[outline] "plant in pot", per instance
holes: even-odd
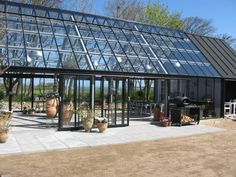
[[[46,112],[47,116],[51,118],[55,118],[58,111],[59,101],[59,94],[54,92],[50,93],[49,92],[46,96]]]
[[[82,118],[83,126],[86,132],[90,132],[93,126],[94,120],[94,112],[89,106],[87,103],[82,103],[79,108],[76,112],[78,112],[78,113],[81,117]]]
[[[22,112],[23,114],[27,114],[28,112],[27,108],[28,107],[24,106]]]
[[[10,126],[10,122],[12,117],[12,112],[8,111],[5,111],[1,113],[0,116],[0,143],[4,143],[6,142],[8,138],[8,134]]]
[[[108,125],[108,119],[105,117],[97,117],[96,119],[95,117],[95,121],[97,128],[98,128],[100,133],[102,133],[107,129]]]
[[[28,109],[27,113],[29,114],[27,115],[35,115],[35,111],[37,111],[33,108],[29,108],[31,109]]]
[[[72,101],[72,97],[70,96],[68,96],[64,98],[63,103],[63,110],[62,115],[63,113],[62,117],[63,115],[63,123],[67,124],[67,126],[70,122],[74,111],[74,105]]]

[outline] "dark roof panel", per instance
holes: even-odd
[[[222,40],[220,39],[207,37],[189,34],[187,34],[187,35],[198,48],[206,57],[211,64],[215,67],[222,76],[222,77],[227,78],[227,79],[232,78],[236,79],[236,55],[235,51]]]

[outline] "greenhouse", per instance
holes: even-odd
[[[97,116],[108,117],[109,127],[128,126],[131,119],[134,115],[143,116],[152,114],[151,110],[154,104],[159,104],[164,112],[168,115],[169,101],[177,96],[184,96],[190,98],[191,102],[201,107],[203,117],[224,117],[224,102],[236,98],[235,92],[236,86],[236,52],[220,39],[188,34],[182,31],[106,17],[58,9],[0,1],[0,57],[1,65],[0,88],[0,96],[5,103],[5,108],[17,112],[23,112],[25,107],[34,108],[38,112],[45,112],[45,97],[53,93],[58,93],[59,102],[58,115],[58,130],[77,129],[81,127],[81,119],[79,113],[74,113],[72,119],[68,122],[63,120],[64,102],[70,99],[75,110],[85,103],[96,112]]]

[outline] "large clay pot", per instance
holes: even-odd
[[[93,126],[94,118],[92,117],[87,117],[83,119],[83,126],[86,132],[90,132]]]
[[[3,128],[4,126],[4,121],[0,119],[0,128]]]
[[[73,102],[72,101],[66,104],[63,104],[63,123],[67,124],[67,126],[70,122],[73,115],[73,110],[72,112],[73,108]]]
[[[108,125],[108,123],[97,123],[96,126],[97,124],[97,128],[98,128],[100,133],[102,133],[107,129]]]
[[[7,141],[8,137],[8,130],[1,130],[0,133],[0,143],[5,143]]]
[[[46,101],[46,112],[47,116],[51,118],[55,118],[57,113],[57,109],[59,104],[59,102],[58,98],[48,98]]]

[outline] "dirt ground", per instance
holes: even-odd
[[[151,176],[156,177],[193,177],[236,177],[236,121],[228,119],[219,119],[215,120],[207,120],[201,121],[201,124],[205,124],[213,126],[225,128],[227,130],[222,132],[191,136],[180,138],[174,138],[155,141],[150,141],[135,143],[97,147],[81,149],[30,154],[6,156],[0,156],[0,173],[6,173],[13,177],[96,177],[115,177],[120,176],[143,177],[147,177]]]

